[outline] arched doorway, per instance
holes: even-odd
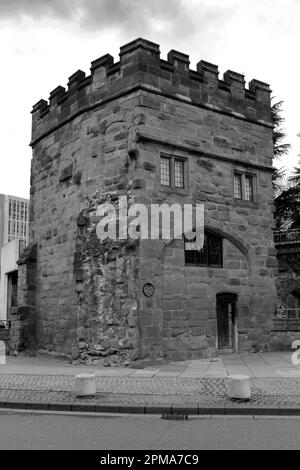
[[[237,323],[236,319],[237,315],[237,295],[230,293],[221,293],[217,295],[217,347],[220,351],[227,352],[238,352],[238,346]]]

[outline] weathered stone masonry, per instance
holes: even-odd
[[[167,61],[160,59],[159,46],[142,38],[121,47],[119,62],[115,63],[109,54],[91,63],[91,76],[78,71],[70,77],[67,90],[58,86],[50,95],[50,102],[41,100],[33,107],[30,241],[37,246],[34,309],[37,349],[84,359],[101,358],[108,363],[119,362],[127,363],[139,359],[184,359],[202,357],[213,353],[217,344],[216,295],[222,293],[231,293],[237,296],[237,329],[239,350],[269,349],[270,319],[277,302],[273,270],[276,265],[276,253],[273,243],[273,195],[271,181],[273,152],[269,86],[254,79],[246,90],[243,75],[228,70],[219,81],[217,66],[203,61],[197,65],[197,71],[190,70],[188,55],[175,51],[169,52]],[[128,240],[100,242],[96,234],[96,207],[105,201],[116,205],[120,195],[127,197],[128,203],[205,203],[205,228],[223,238],[223,268],[185,266],[183,241],[144,240],[139,243]],[[160,185],[160,158],[162,153],[184,158],[186,163],[186,187],[180,192]],[[251,173],[255,178],[255,198],[253,202],[236,201],[233,194],[233,174],[235,170]],[[148,282],[154,285],[154,296],[143,296],[143,285]]]

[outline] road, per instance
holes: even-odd
[[[16,412],[0,411],[0,449],[36,449],[88,449],[92,450],[113,449],[129,450],[136,449],[173,449],[184,450],[195,449],[199,450],[206,449],[300,449],[300,418],[262,417],[192,417],[185,421],[166,421],[155,415],[148,416],[128,415],[76,415]]]

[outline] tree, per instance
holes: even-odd
[[[300,166],[294,168],[293,172],[288,179],[289,187],[284,190],[276,197],[275,202],[275,211],[276,227],[279,229],[291,229],[300,227]],[[300,137],[300,133],[298,136]]]
[[[282,115],[283,109],[282,110],[283,101],[273,103],[271,109],[272,118],[274,126],[273,133],[273,144],[274,160],[280,160],[284,156],[288,154],[290,148],[290,144],[284,142],[286,135],[282,126],[284,119]],[[286,172],[285,167],[280,167],[282,168],[275,169],[272,176],[272,181],[275,194],[277,195],[283,190]]]
[[[282,110],[283,101],[280,101],[273,104],[271,110],[272,118],[274,126],[273,133],[273,140],[274,158],[278,160],[282,158],[283,156],[288,154],[290,148],[290,144],[282,142],[286,138],[286,134],[281,126],[285,121],[282,115],[283,109]]]
[[[300,184],[300,166],[296,167],[294,167],[292,175],[289,178],[289,182],[294,186],[299,186]],[[300,134],[298,134],[298,137],[300,137]],[[299,163],[300,165],[300,162]]]
[[[272,175],[272,182],[275,195],[279,195],[284,189],[286,173],[286,171],[284,167],[280,167],[282,168],[275,168]]]
[[[283,191],[275,200],[275,209],[276,228],[282,230],[292,229],[300,227],[300,197],[299,186],[295,186],[290,188]]]

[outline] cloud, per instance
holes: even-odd
[[[182,20],[185,32],[189,28],[194,29],[194,22],[184,7],[184,3],[179,0],[170,0],[166,1],[156,0],[113,0],[86,0],[79,9],[80,13],[80,22],[84,27],[99,28],[115,27],[127,31],[131,30],[140,33],[147,33],[155,27],[157,22],[168,25],[171,19],[172,25],[171,29],[178,28],[178,33],[181,34],[181,30],[179,21]]]
[[[49,16],[55,16],[63,18],[68,18],[72,14],[73,6],[70,1],[66,0],[1,0],[0,5],[0,13],[1,19],[9,19],[22,17],[26,16],[38,19]],[[79,3],[75,0],[74,4]]]
[[[37,20],[48,18],[54,18],[77,23],[84,30],[96,31],[113,28],[122,33],[131,32],[136,35],[142,35],[159,32],[166,36],[183,37],[194,35],[201,28],[206,28],[212,22],[216,25],[230,17],[230,7],[213,6],[206,0],[194,2],[190,0],[71,0],[0,0],[0,18],[17,20],[27,17]]]

